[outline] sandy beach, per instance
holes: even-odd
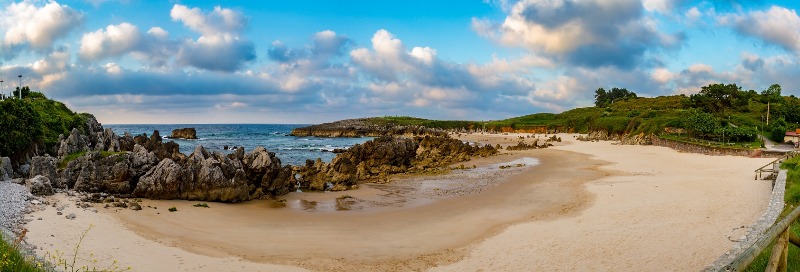
[[[387,184],[362,184],[359,190],[325,193],[293,192],[276,200],[262,200],[236,204],[208,203],[210,208],[192,207],[198,202],[142,200],[142,211],[103,207],[99,203],[88,209],[77,208],[67,195],[58,195],[48,198],[57,205],[41,205],[44,209],[29,215],[27,241],[40,247],[40,253],[66,252],[69,258],[84,231],[89,230],[81,244],[79,256],[98,260],[96,267],[106,267],[116,259],[121,267],[131,267],[133,271],[333,271],[346,270],[369,271],[457,271],[586,270],[616,271],[623,270],[700,270],[735,244],[728,237],[737,233],[737,228],[752,224],[765,210],[771,190],[770,182],[753,180],[752,171],[772,160],[729,156],[719,157],[682,153],[666,148],[650,146],[620,146],[607,142],[576,142],[573,135],[564,134],[562,143],[547,149],[517,151],[465,163],[469,170],[456,170],[444,176],[398,176]],[[461,140],[504,145],[516,144],[520,135],[472,135],[461,135]],[[539,162],[517,167],[515,161]],[[70,220],[64,217],[73,212],[77,218]],[[513,165],[506,169],[498,169],[497,165]],[[62,215],[57,215],[57,207],[63,207]],[[170,207],[177,207],[177,212],[166,211]]]

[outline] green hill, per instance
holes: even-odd
[[[687,137],[712,141],[729,142],[752,142],[760,132],[777,141],[782,141],[784,132],[800,127],[800,99],[793,96],[780,96],[781,89],[779,85],[774,85],[760,93],[753,90],[744,91],[735,84],[712,84],[701,88],[698,93],[690,96],[682,95],[664,96],[649,98],[637,97],[633,94],[617,101],[596,101],[604,107],[589,107],[572,109],[558,114],[548,113],[533,114],[501,120],[483,121],[450,121],[432,120],[410,117],[382,117],[370,118],[369,122],[376,124],[419,125],[433,128],[450,129],[471,129],[501,132],[571,132],[586,133],[596,131],[605,132],[609,134],[649,134],[664,135],[678,133]]]
[[[68,134],[72,128],[77,128],[85,133],[88,114],[78,114],[72,111],[62,103],[54,100],[47,99],[43,94],[36,92],[23,93],[23,99],[12,99],[0,100],[0,127],[4,128],[0,132],[0,156],[9,156],[13,158],[32,151],[37,148],[51,154],[55,155],[57,147],[59,134]]]

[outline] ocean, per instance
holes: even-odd
[[[284,165],[288,164],[295,165],[304,165],[307,158],[314,160],[320,158],[327,163],[337,155],[329,151],[339,148],[347,148],[368,141],[372,137],[348,138],[296,137],[289,135],[292,129],[308,125],[268,124],[185,124],[163,125],[150,125],[137,124],[133,125],[103,125],[107,128],[111,128],[118,136],[128,132],[135,136],[145,133],[149,136],[157,129],[165,142],[174,141],[180,145],[180,151],[185,154],[190,155],[198,144],[210,151],[218,151],[228,155],[232,150],[225,150],[224,147],[243,146],[246,153],[251,151],[258,146],[262,146],[271,152],[274,152]],[[188,127],[195,128],[198,139],[194,140],[174,139],[167,139],[173,129],[184,128]]]

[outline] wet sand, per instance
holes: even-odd
[[[397,177],[389,184],[362,185],[359,190],[325,193],[294,193],[281,197],[285,202],[270,200],[233,204],[209,203],[211,208],[191,207],[198,202],[143,200],[143,211],[98,208],[98,214],[71,206],[63,211],[77,213],[76,220],[67,220],[52,208],[32,214],[32,218],[43,217],[28,224],[30,242],[41,247],[43,252],[69,249],[89,224],[94,224],[81,247],[108,261],[116,258],[123,266],[132,266],[135,271],[214,271],[234,269],[240,271],[289,271],[302,268],[314,270],[423,270],[433,267],[444,270],[580,270],[589,267],[600,270],[625,270],[635,267],[651,270],[701,269],[734,244],[726,239],[733,227],[751,224],[763,211],[769,196],[769,183],[752,181],[752,170],[770,160],[683,154],[664,148],[644,146],[613,146],[609,143],[578,142],[548,149],[522,151],[469,162],[479,168],[529,157],[538,158],[541,165],[490,171],[483,176],[460,170],[449,176],[425,176]],[[471,135],[463,139],[471,141],[485,140],[505,145],[518,142],[514,135]],[[175,206],[179,211],[171,213],[166,209]],[[569,135],[561,135],[566,142],[573,138]],[[339,199],[344,193],[352,198]],[[705,171],[693,171],[695,165]]]

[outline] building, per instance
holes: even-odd
[[[798,144],[800,144],[800,129],[796,129],[795,131],[790,131],[786,132],[784,138],[783,142],[787,143],[789,142],[794,143],[795,147],[798,147]]]

